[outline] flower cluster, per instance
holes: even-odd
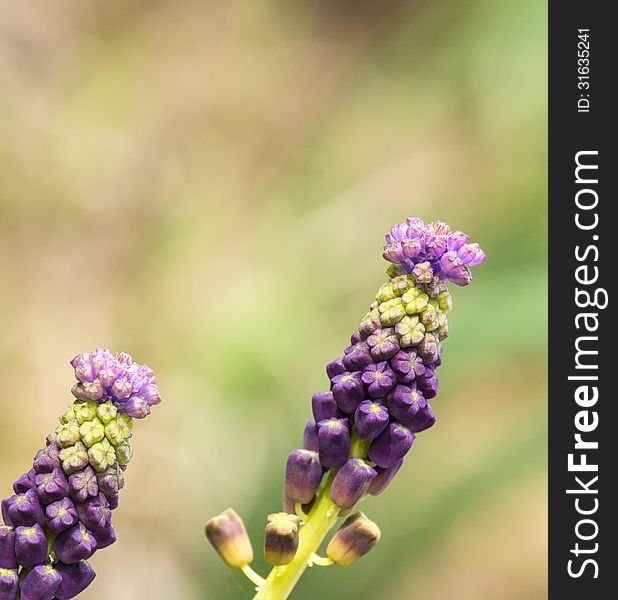
[[[483,263],[485,255],[478,245],[469,243],[469,237],[441,222],[426,224],[419,218],[408,218],[405,223],[394,226],[386,237],[384,256],[392,264],[387,271],[389,280],[381,286],[343,354],[325,366],[330,390],[313,394],[311,403],[313,418],[304,426],[303,447],[290,451],[286,462],[283,509],[291,518],[279,513],[270,516],[266,529],[265,556],[276,567],[265,581],[249,567],[254,554],[247,552],[234,562],[258,587],[257,599],[287,598],[305,567],[310,564],[347,566],[367,553],[380,539],[380,529],[361,512],[352,513],[353,508],[364,496],[381,494],[398,472],[417,435],[433,426],[437,419],[429,403],[438,393],[437,371],[442,362],[442,343],[448,336],[448,315],[453,305],[446,283],[467,285],[472,279],[470,267]],[[208,522],[207,531],[217,523],[218,539],[208,536],[222,557],[230,547],[250,547],[244,526],[224,527],[226,521],[218,517]],[[318,547],[338,517],[348,517],[328,545],[326,558],[316,554]]]
[[[413,273],[418,282],[423,285],[430,284],[433,278],[437,277],[440,281],[447,279],[460,286],[468,285],[472,278],[470,267],[479,265],[485,261],[485,254],[476,243],[469,244],[469,236],[460,231],[452,232],[447,223],[439,222],[427,224],[420,218],[408,218],[406,222],[393,226],[386,236],[386,244],[384,248],[384,258],[399,266],[399,273]]]
[[[0,525],[0,600],[67,600],[78,595],[94,580],[95,572],[87,561],[94,552],[115,543],[116,537],[111,520],[112,511],[118,506],[118,495],[124,484],[124,474],[132,455],[131,438],[134,417],[141,418],[150,413],[150,407],[160,401],[156,380],[148,367],[134,363],[128,354],[114,355],[108,351],[99,349],[94,352],[77,356],[72,362],[78,382],[72,390],[76,400],[60,419],[60,425],[48,435],[45,447],[36,454],[31,469],[13,484],[14,495],[2,501],[1,506],[4,525]]]

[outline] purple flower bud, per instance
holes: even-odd
[[[285,473],[285,495],[292,500],[296,502],[306,503],[310,501],[318,490],[322,476],[322,467],[317,453],[312,451],[300,449],[294,449],[288,456]]]
[[[15,532],[12,526],[0,525],[0,569],[15,569],[19,567],[15,554]]]
[[[78,520],[78,515],[75,507],[72,501],[68,498],[64,498],[52,503],[46,507],[45,514],[47,527],[55,536],[76,524]]]
[[[346,519],[341,527],[333,537],[327,547],[326,554],[336,564],[340,566],[349,566],[366,554],[379,542],[381,535],[380,529],[375,523],[371,521],[361,512],[357,512]]]
[[[344,416],[344,413],[339,409],[332,393],[333,392],[318,392],[312,396],[312,410],[315,422],[331,418],[340,418]]]
[[[370,440],[375,439],[385,428],[389,421],[389,413],[386,407],[380,403],[374,402],[367,400],[360,404],[355,413],[354,422],[355,428],[361,439]]]
[[[456,251],[469,241],[469,236],[464,233],[460,231],[454,231],[449,237],[447,245],[447,248],[449,251],[454,250]]]
[[[69,487],[72,498],[79,503],[85,502],[89,498],[95,497],[99,494],[97,479],[95,471],[89,465],[86,468],[69,476]]]
[[[378,330],[367,338],[367,343],[369,346],[372,357],[377,361],[384,361],[389,359],[395,355],[399,350],[400,348],[397,336],[394,329],[389,327],[387,328]]]
[[[64,497],[68,494],[68,483],[65,475],[61,468],[56,467],[53,471],[39,474],[35,476],[36,492],[40,501],[46,505],[51,503]]]
[[[80,520],[85,527],[96,536],[97,532],[101,532],[108,528],[111,524],[112,510],[107,499],[103,494],[99,494],[96,498],[90,498],[84,502],[76,505],[77,512]]]
[[[53,471],[56,468],[60,467],[59,448],[56,443],[52,443],[39,451],[34,459],[33,468],[38,473],[45,473]]]
[[[14,482],[13,487],[15,494],[22,494],[30,490],[35,489],[36,486],[35,481],[36,471],[33,469],[31,469]]]
[[[332,378],[332,392],[335,400],[339,408],[346,413],[353,413],[357,407],[366,397],[366,396],[360,372],[345,372]]]
[[[460,247],[457,252],[457,255],[465,266],[477,266],[483,263],[486,258],[485,254],[477,243],[467,244]]]
[[[127,414],[132,417],[137,419],[141,419],[146,417],[151,413],[151,409],[149,404],[142,396],[136,395],[132,395],[127,401],[124,405],[124,409]]]
[[[18,571],[15,569],[10,569],[0,568],[0,600],[16,600],[19,593],[19,580]]]
[[[352,508],[362,497],[367,491],[372,481],[376,475],[376,471],[363,460],[358,458],[350,458],[337,473],[333,481],[330,492],[331,498],[339,507],[346,509]]]
[[[411,349],[409,350],[402,350],[395,355],[391,360],[391,365],[400,382],[405,384],[409,384],[425,372],[425,366],[415,350]]]
[[[433,368],[426,366],[425,374],[417,376],[416,381],[417,389],[422,392],[423,396],[428,400],[435,397],[437,395],[438,387],[438,379]]]
[[[350,449],[350,434],[347,419],[329,419],[318,423],[318,434],[319,460],[322,466],[328,468],[342,466],[346,461],[349,455]]]
[[[20,600],[51,600],[55,597],[55,593],[61,584],[62,578],[61,574],[50,565],[37,565],[24,577],[21,587]]]
[[[390,423],[387,427],[372,443],[368,452],[368,458],[384,469],[392,466],[399,460],[405,456],[412,446],[415,436],[412,432],[403,425],[398,423]]]
[[[315,420],[311,420],[306,424],[303,436],[303,447],[307,450],[318,452],[317,426]]]
[[[387,403],[390,413],[397,419],[403,420],[412,418],[419,410],[427,405],[427,402],[423,395],[413,387],[398,385],[387,399]]]
[[[43,563],[47,559],[48,542],[44,532],[40,525],[36,524],[30,527],[26,527],[20,526],[15,529],[15,553],[18,561],[22,567],[31,567]]]
[[[273,566],[279,566],[289,564],[293,559],[298,548],[299,540],[299,532],[300,520],[298,516],[284,512],[269,514],[267,520],[267,524],[265,529],[264,554],[266,561]]]
[[[116,495],[120,489],[124,486],[124,479],[121,470],[115,465],[100,473],[96,473],[99,490],[100,492],[109,497]]]
[[[214,517],[207,522],[205,526],[205,532],[209,541],[228,567],[233,568],[239,568],[251,562],[254,556],[252,546],[242,519],[239,516],[232,508],[225,510],[221,515]]]
[[[342,358],[338,358],[327,364],[326,369],[327,375],[329,379],[333,379],[336,376],[346,371]]]
[[[358,371],[362,371],[365,367],[373,362],[369,347],[366,342],[359,342],[346,349],[343,359],[343,363],[347,371],[351,372]]]
[[[368,490],[368,494],[374,495],[378,495],[382,493],[390,483],[401,467],[404,461],[403,457],[392,466],[387,468],[383,468],[376,466],[375,469],[377,474],[371,483]]]
[[[14,500],[15,496],[13,496],[2,500],[1,505],[1,510],[2,518],[4,523],[9,526],[13,526],[12,522],[9,515],[9,509],[11,505]]]
[[[432,333],[426,333],[422,341],[417,345],[417,351],[426,365],[437,360],[440,355],[440,344],[436,335]]]
[[[436,417],[428,403],[427,406],[422,409],[413,417],[403,423],[409,430],[415,433],[418,433],[430,428],[436,423]]]
[[[352,335],[350,339],[350,344],[353,345],[354,345],[362,341],[362,337],[360,333],[358,331],[353,334]]]
[[[383,256],[387,261],[398,264],[403,262],[404,258],[404,253],[403,248],[401,242],[397,241],[393,241],[392,243],[387,244],[384,248]]]
[[[88,587],[92,583],[96,576],[95,570],[85,561],[81,561],[72,565],[68,565],[61,563],[57,563],[55,567],[62,577],[62,581],[55,593],[56,600],[70,600],[78,595]]]
[[[416,279],[419,284],[426,284],[430,283],[433,279],[434,275],[432,268],[429,262],[423,262],[415,265],[412,272]]]
[[[68,564],[72,564],[88,558],[94,553],[97,547],[97,542],[93,535],[80,522],[78,524],[59,534],[56,538],[53,545],[54,550],[60,561]]]
[[[103,549],[115,543],[117,539],[114,528],[110,523],[108,526],[101,530],[97,531],[92,534],[96,541],[97,549]]]
[[[36,492],[29,489],[26,493],[17,495],[12,497],[12,501],[8,508],[8,516],[12,525],[16,527],[19,526],[30,526],[36,524],[43,526],[45,523],[43,511]]]
[[[364,370],[361,377],[368,394],[372,398],[383,398],[391,389],[395,382],[395,375],[386,361],[369,364]]]

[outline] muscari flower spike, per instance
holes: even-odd
[[[433,426],[437,420],[430,403],[438,393],[437,369],[442,365],[442,343],[449,335],[447,314],[453,307],[447,284],[468,285],[472,279],[471,268],[485,262],[485,253],[467,235],[440,222],[426,224],[421,218],[410,218],[390,229],[382,255],[390,264],[387,273],[389,279],[379,289],[342,355],[327,364],[326,372],[330,385],[328,391],[314,393],[311,401],[312,419],[305,428],[302,448],[289,453],[285,474],[284,511],[300,519],[298,544],[290,561],[290,549],[283,560],[278,553],[274,526],[267,527],[266,553],[275,567],[266,580],[245,565],[241,567],[257,587],[256,600],[286,599],[307,565],[349,565],[367,553],[380,539],[380,529],[361,512],[349,516],[327,547],[327,557],[317,556],[317,548],[339,517],[346,517],[363,497],[383,493],[401,468],[418,434]]]
[[[132,455],[131,444],[133,420],[145,417],[160,400],[156,379],[149,368],[134,362],[128,354],[112,354],[109,350],[99,349],[91,353],[78,355],[71,361],[77,381],[72,390],[75,401],[60,418],[60,424],[47,436],[46,445],[34,457],[32,468],[13,483],[14,494],[1,502],[4,525],[0,523],[0,600],[70,600],[86,589],[95,578],[95,572],[86,561],[97,551],[111,544],[117,539],[111,521],[112,510],[118,506],[118,493],[124,484],[124,472]]]

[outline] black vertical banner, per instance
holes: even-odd
[[[616,34],[610,14],[611,3],[598,1],[549,0],[549,512],[549,598],[557,600],[618,598],[614,581],[618,566],[616,515],[618,511],[618,399],[612,387],[618,380],[616,326],[613,313],[616,254],[612,218],[617,201],[618,162],[613,140],[617,125],[613,84],[616,79]]]

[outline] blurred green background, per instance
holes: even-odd
[[[418,438],[407,464],[387,492],[362,507],[382,527],[383,541],[370,555],[352,567],[309,570],[296,590],[295,599],[529,599],[546,598],[546,8],[543,2],[456,1],[142,1],[34,0],[0,3],[0,477],[4,497],[71,398],[71,357],[99,346],[130,352],[158,374],[165,402],[136,430],[134,459],[115,519],[119,542],[92,559],[100,575],[85,595],[88,599],[250,599],[253,586],[225,568],[203,539],[203,520],[232,505],[244,516],[259,556],[265,515],[280,508],[282,473],[287,452],[299,444],[312,392],[326,388],[325,363],[340,353],[385,276],[381,248],[388,227],[410,215],[445,220],[478,240],[489,256],[469,288],[455,290],[439,396],[434,403],[439,425]],[[254,566],[266,572],[260,555]]]

